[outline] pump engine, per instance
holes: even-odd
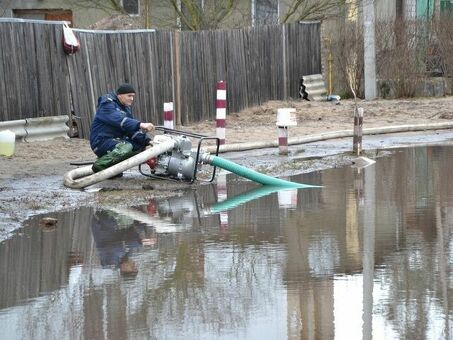
[[[195,181],[197,174],[202,168],[202,160],[201,148],[202,142],[210,139],[215,141],[217,146],[216,156],[218,154],[219,142],[218,138],[204,136],[172,129],[162,128],[158,127],[166,133],[162,135],[156,135],[153,140],[153,144],[157,144],[169,138],[171,138],[177,142],[173,149],[157,156],[140,165],[139,168],[140,173],[146,176],[161,179],[171,179],[181,181],[191,182]],[[189,137],[198,139],[198,147],[194,150],[192,146],[192,141]],[[144,172],[143,165],[147,164],[149,168],[148,172]],[[215,168],[214,168],[211,181],[215,178]]]

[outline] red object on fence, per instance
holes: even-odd
[[[73,54],[77,52],[80,48],[80,41],[74,33],[72,29],[69,27],[67,23],[63,23],[63,48],[65,53],[68,54]]]
[[[164,127],[166,128],[173,129],[174,127],[174,119],[173,102],[167,102],[169,103],[164,103]]]
[[[216,135],[219,139],[221,144],[225,144],[225,138],[226,116],[226,82],[224,81],[217,82],[216,105]]]

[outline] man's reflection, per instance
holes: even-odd
[[[135,277],[138,272],[137,265],[131,257],[133,251],[142,246],[156,245],[156,237],[151,227],[137,222],[125,215],[121,215],[111,211],[105,210],[95,212],[92,221],[92,232],[96,245],[102,268],[119,268],[121,276]]]

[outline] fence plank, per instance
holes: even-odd
[[[0,117],[6,120],[11,120],[8,108],[8,101],[6,95],[6,70],[8,66],[7,63],[8,59],[7,58],[7,48],[3,48],[3,46],[7,46],[7,37],[8,31],[3,26],[0,30],[0,48],[0,64],[0,74],[4,77],[5,81],[0,81]]]
[[[148,30],[115,32],[79,30],[75,31],[81,42],[81,50],[73,55],[65,55],[62,48],[62,25],[30,21],[0,21],[0,45],[12,47],[0,49],[0,71],[4,79],[0,84],[0,120],[7,120],[64,114],[69,114],[71,110],[82,119],[78,121],[80,134],[84,139],[88,137],[98,97],[117,88],[120,83],[129,82],[137,88],[137,99],[134,105],[134,112],[138,119],[161,124],[163,102],[175,101],[178,82],[175,61],[175,48],[179,50],[180,93],[179,98],[180,120],[182,124],[215,118],[215,87],[218,80],[227,81],[227,103],[229,112],[236,112],[244,108],[272,100],[298,97],[299,79],[303,74],[321,73],[320,50],[320,23],[289,24],[284,26],[264,26],[244,29],[192,32],[180,32],[177,41],[172,39],[173,32]]]

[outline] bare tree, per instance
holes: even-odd
[[[319,0],[315,1],[311,0],[287,0],[287,9],[281,20],[281,23],[286,23],[298,21],[309,20],[324,20],[336,16],[340,7],[346,4],[346,0]]]
[[[227,16],[231,14],[235,4],[239,0],[217,0],[206,2],[198,0],[167,0],[173,9],[181,23],[181,26],[185,29],[195,31],[205,29],[215,29],[219,27],[221,23]]]
[[[6,11],[10,5],[12,1],[13,0],[8,0],[10,1],[4,1],[4,2],[2,5],[0,2],[0,17],[3,17],[5,15]]]
[[[377,73],[380,80],[380,90],[382,97],[390,96],[398,98],[405,97],[413,97],[417,94],[417,89],[426,75],[426,67],[425,63],[426,57],[426,49],[424,41],[423,27],[426,23],[415,21],[378,21],[376,25],[377,57]]]
[[[200,0],[167,0],[159,2],[151,0],[138,0],[143,8],[140,19],[146,28],[150,28],[151,8],[152,3],[161,8],[166,7],[165,4],[171,8],[173,12],[173,19],[179,23],[179,27],[185,30],[195,31],[209,29],[216,29],[222,26],[226,19],[234,12],[234,17],[237,21],[238,17],[243,13],[243,21],[241,26],[248,25],[248,20],[251,14],[249,11],[245,16],[244,9],[237,10],[238,5],[242,0],[212,0],[208,1]],[[278,0],[259,0],[256,5],[260,12],[260,16],[258,22],[262,24],[276,24],[278,20],[278,12],[279,8],[283,9],[283,14],[280,18],[280,23],[286,23],[295,22],[303,20],[323,20],[337,15],[341,6],[345,4],[346,0],[281,0],[279,5]],[[93,9],[102,10],[109,14],[127,14],[122,5],[121,0],[67,0],[73,7],[78,8]],[[159,21],[165,19],[161,17]]]
[[[435,27],[435,40],[437,47],[437,54],[440,59],[440,63],[443,74],[446,80],[450,82],[450,89],[453,89],[453,23],[450,16],[447,14],[441,15]]]
[[[364,50],[363,35],[363,28],[356,23],[350,22],[340,27],[337,38],[331,41],[331,46],[334,57],[334,63],[336,66],[337,70],[336,70],[346,86],[342,89],[349,95],[353,95],[359,97],[363,97],[364,94],[363,81],[364,62],[363,57]]]
[[[121,4],[120,0],[67,0],[74,8],[93,9],[101,10],[109,14],[118,13],[122,14],[126,14],[126,12]]]

